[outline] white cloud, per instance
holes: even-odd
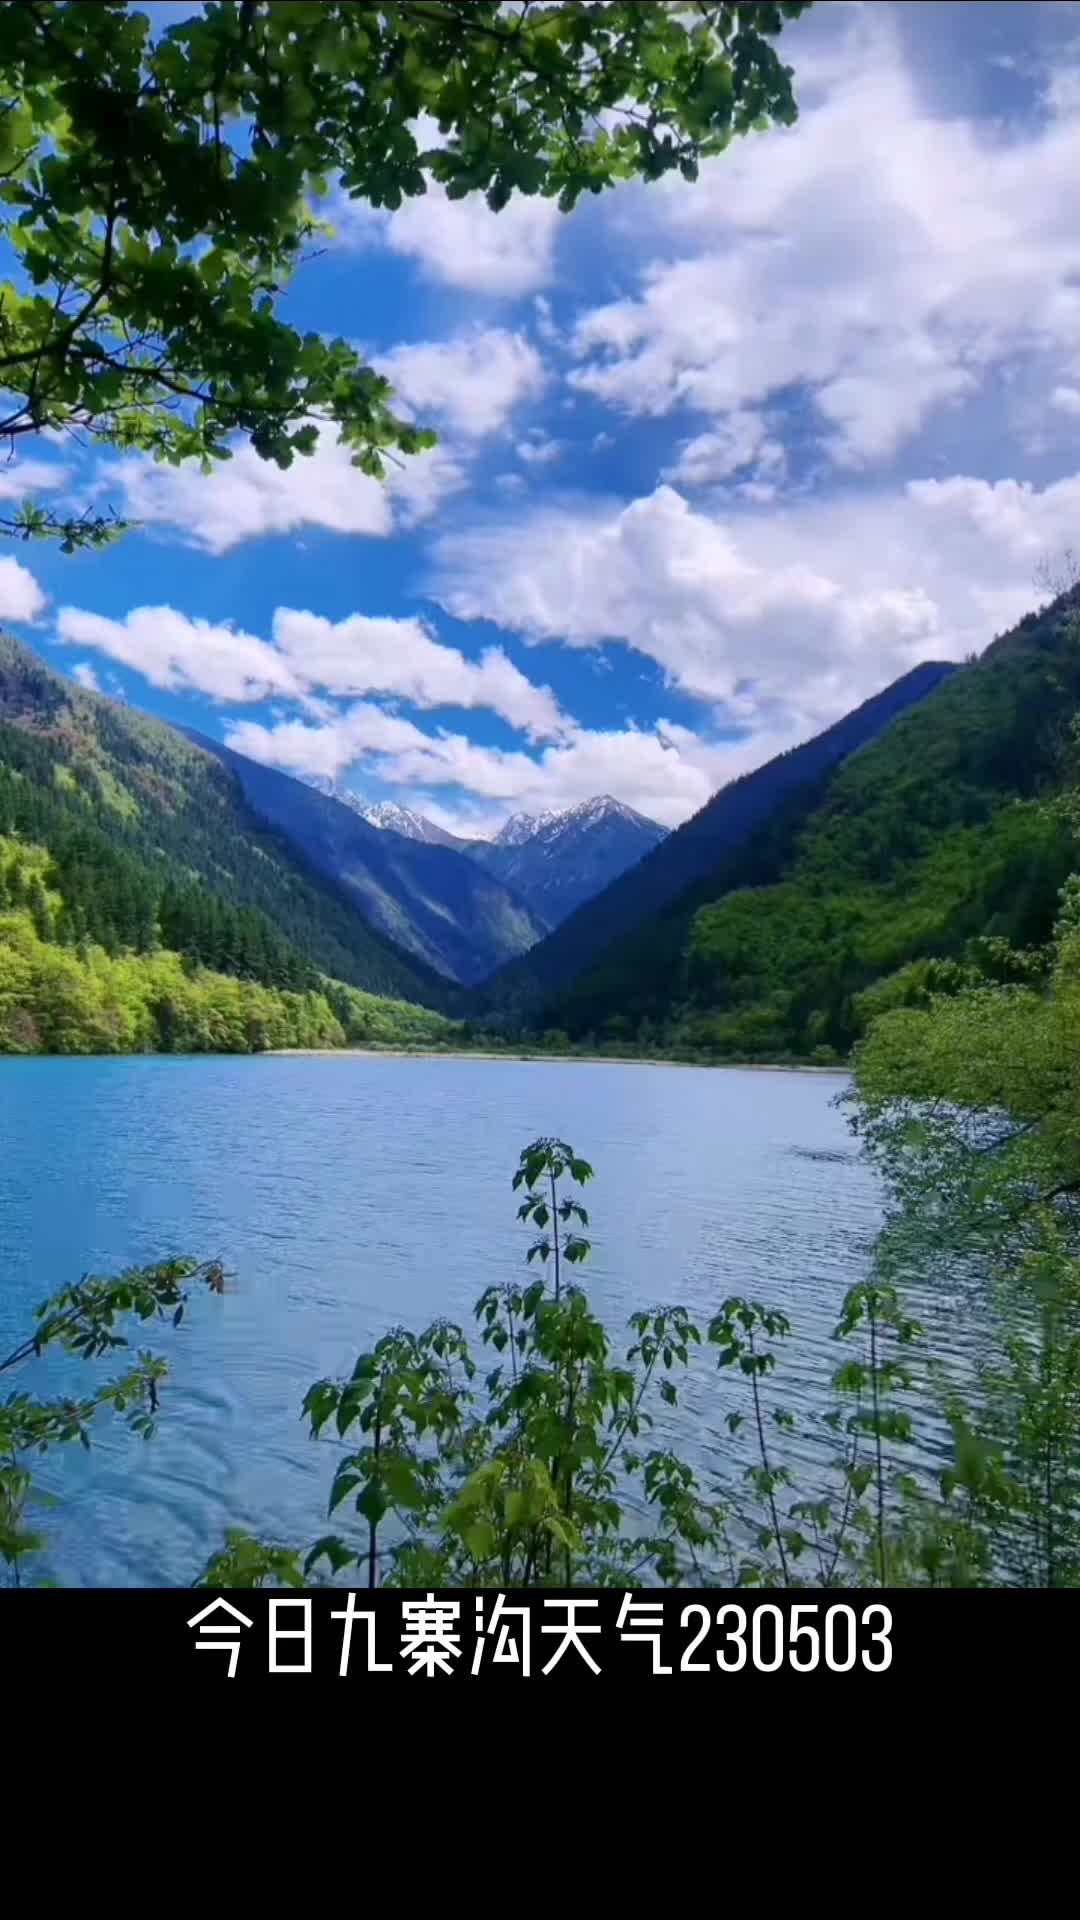
[[[57,487],[68,478],[68,468],[62,463],[31,458],[0,461],[0,500],[21,499],[28,494]]]
[[[826,451],[842,465],[859,466],[890,458],[941,407],[994,393],[988,375],[1018,353],[1038,359],[1046,395],[1063,374],[1080,371],[1080,229],[1072,213],[1073,185],[1080,169],[1080,123],[1072,87],[1052,89],[1046,115],[1017,126],[946,116],[927,107],[908,68],[890,8],[835,9],[830,45],[803,43],[795,63],[802,113],[795,127],[737,143],[690,187],[678,180],[618,191],[609,215],[645,261],[635,290],[581,314],[572,337],[579,364],[571,384],[628,413],[659,415],[684,407],[721,420],[737,418],[801,385],[810,389]]]
[[[548,436],[542,428],[530,428],[525,438],[516,444],[515,451],[525,465],[548,465],[559,459],[564,451],[563,443]]]
[[[1075,387],[1066,385],[1060,385],[1055,387],[1051,395],[1051,404],[1059,410],[1071,415],[1080,415],[1080,390]]]
[[[357,765],[449,829],[463,833],[489,831],[515,810],[567,806],[607,791],[664,824],[674,825],[702,806],[716,787],[790,743],[787,735],[760,735],[752,742],[710,744],[688,729],[663,721],[653,730],[576,731],[536,755],[481,746],[446,731],[433,735],[368,703],[358,702],[322,726],[292,720],[271,727],[245,720],[227,728],[227,743],[252,758],[294,773],[340,777],[346,769]],[[461,802],[432,805],[429,795],[448,786],[468,796]]]
[[[354,615],[336,624],[309,611],[278,608],[273,619],[274,644],[298,683],[340,695],[393,694],[423,709],[453,706],[494,711],[512,726],[538,738],[551,738],[566,730],[567,723],[549,689],[532,684],[499,647],[489,647],[476,662],[438,640],[424,621],[417,618],[393,619]]]
[[[0,619],[32,623],[46,606],[46,597],[33,574],[13,557],[4,556],[0,558]]]
[[[394,389],[418,419],[437,416],[458,432],[471,437],[487,436],[501,427],[517,405],[540,394],[544,384],[544,369],[538,353],[524,335],[494,328],[449,340],[400,345],[373,361],[378,370],[393,382]]]
[[[754,511],[735,504],[701,512],[668,485],[628,505],[580,500],[550,505],[436,543],[432,593],[457,618],[486,619],[533,640],[591,647],[616,638],[656,662],[675,685],[705,701],[722,704],[748,723],[805,733],[829,722],[922,659],[964,657],[1010,625],[1039,597],[1032,580],[1039,559],[1074,543],[1080,508],[1080,474],[1040,489],[1014,480],[924,479],[882,492],[855,490]]]
[[[212,553],[221,553],[249,538],[292,532],[308,524],[340,533],[386,537],[397,523],[409,527],[431,516],[442,501],[465,485],[464,471],[453,451],[442,445],[426,452],[386,463],[386,481],[376,481],[352,467],[349,449],[324,434],[312,456],[296,458],[285,471],[259,457],[247,443],[238,445],[232,457],[204,477],[196,463],[162,467],[139,455],[103,467],[100,485],[119,480],[126,514],[137,521],[173,528]]]
[[[562,344],[562,335],[554,318],[550,302],[544,294],[536,294],[533,303],[536,331],[539,337],[551,344]]]
[[[441,184],[430,180],[425,194],[407,200],[399,210],[388,214],[338,196],[329,211],[340,243],[360,248],[382,243],[398,254],[416,261],[428,279],[475,293],[515,298],[542,288],[553,278],[556,233],[561,216],[553,199],[515,195],[499,214],[492,213],[481,196],[451,202]]]
[[[336,778],[344,768],[357,762],[364,754],[404,752],[412,748],[416,740],[426,738],[412,722],[400,718],[371,703],[356,702],[333,720],[320,724],[310,724],[294,718],[269,727],[254,721],[239,721],[228,724],[225,736],[230,747],[252,758],[297,774],[318,774]]]
[[[753,412],[734,412],[718,424],[715,430],[698,435],[682,443],[675,463],[665,470],[662,477],[673,485],[692,490],[714,486],[741,470],[753,466],[756,472],[782,474],[785,466],[783,447],[769,436],[765,418]]]
[[[419,618],[380,618],[356,614],[335,624],[311,612],[281,607],[274,612],[271,643],[229,624],[190,617],[169,606],[135,608],[120,621],[73,607],[63,607],[57,615],[56,636],[68,645],[89,647],[137,671],[158,688],[201,693],[223,703],[244,703],[275,697],[302,703],[309,716],[329,722],[338,719],[339,708],[324,696],[374,694],[396,697],[420,708],[458,707],[493,711],[513,727],[538,740],[563,737],[570,725],[549,689],[529,681],[499,646],[488,647],[476,661],[440,641]],[[79,683],[100,689],[92,663],[81,663],[72,670]]]
[[[231,626],[190,617],[168,606],[134,608],[120,621],[73,607],[62,607],[57,616],[57,637],[67,644],[92,647],[108,657],[141,673],[151,684],[163,689],[201,692],[224,702],[259,700],[273,694],[299,696],[304,689],[287,660],[265,641]]]
[[[96,693],[101,693],[103,689],[94,665],[88,661],[83,661],[75,664],[71,670],[71,677],[83,689]]]

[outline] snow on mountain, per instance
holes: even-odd
[[[594,797],[569,808],[512,814],[492,840],[456,838],[410,808],[389,800],[368,804],[349,793],[335,790],[333,796],[349,805],[372,827],[410,839],[457,849],[504,883],[544,927],[549,929],[651,850],[665,835],[664,829],[608,795]]]
[[[548,840],[567,831],[585,831],[619,822],[634,828],[642,828],[661,836],[664,830],[627,806],[608,795],[594,797],[565,809],[549,809],[536,814],[514,813],[494,837],[492,844],[499,846],[520,846],[541,836]]]
[[[472,843],[447,832],[421,814],[389,800],[368,804],[356,795],[325,776],[314,775],[306,778],[305,784],[348,807],[369,825],[379,830],[392,832],[414,841],[464,850]]]
[[[533,838],[546,827],[564,817],[563,811],[553,809],[534,815],[523,812],[512,814],[492,840],[493,845],[510,847],[520,845]]]
[[[408,838],[433,843],[441,831],[422,816],[409,809],[391,801],[382,801],[366,806],[354,796],[342,795],[369,824],[379,829],[399,833]]]
[[[641,859],[665,837],[665,829],[605,794],[565,809],[549,810],[536,815],[514,814],[491,843],[476,843],[469,851],[514,890],[551,928]]]

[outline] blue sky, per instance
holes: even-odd
[[[963,658],[1037,602],[1036,566],[1080,541],[1080,9],[1070,4],[845,4],[832,0],[783,33],[802,109],[797,127],[746,138],[688,185],[625,186],[562,217],[548,201],[516,200],[501,215],[430,192],[389,217],[349,204],[335,209],[336,237],[286,296],[292,318],[360,342],[396,382],[401,408],[441,430],[439,449],[406,465],[385,489],[357,474],[332,443],[283,474],[243,450],[212,477],[40,444],[0,469],[0,495],[106,500],[142,524],[109,551],[66,558],[42,545],[0,554],[0,616],[65,671],[293,772],[330,776],[370,799],[393,797],[465,830],[489,831],[508,815],[609,793],[672,826],[725,781],[815,731],[923,658]]]

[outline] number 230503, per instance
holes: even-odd
[[[685,1632],[697,1628],[681,1656],[680,1672],[738,1672],[746,1668],[772,1673],[782,1668],[808,1673],[821,1667],[834,1672],[846,1672],[858,1667],[873,1672],[885,1672],[892,1662],[892,1612],[879,1602],[857,1609],[849,1604],[794,1603],[784,1608],[769,1602],[758,1602],[747,1608],[731,1602],[719,1606],[714,1615],[701,1603],[687,1605],[681,1612],[680,1625]],[[719,1645],[714,1645],[713,1628],[719,1636]]]

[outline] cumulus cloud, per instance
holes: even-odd
[[[88,661],[83,661],[75,664],[71,670],[71,677],[83,689],[96,693],[101,693],[103,689],[94,665]]]
[[[56,623],[57,637],[67,644],[92,647],[108,657],[141,673],[151,684],[162,689],[204,693],[213,699],[226,702],[259,700],[273,694],[299,696],[305,690],[286,659],[265,641],[233,626],[192,618],[168,606],[135,608],[119,621],[71,606],[60,608]]]
[[[68,468],[63,463],[30,458],[8,459],[0,463],[0,500],[21,499],[30,494],[60,486],[68,477]]]
[[[790,744],[789,735],[777,732],[734,743],[705,741],[690,729],[662,720],[655,728],[594,731],[580,728],[536,754],[482,746],[447,730],[434,735],[369,703],[357,702],[323,725],[290,720],[271,726],[240,720],[226,728],[227,743],[250,757],[296,774],[338,777],[352,766],[395,789],[453,832],[489,831],[514,811],[566,806],[608,791],[660,823],[673,826],[699,809],[718,786]],[[430,793],[452,788],[461,798],[431,805]]]
[[[1043,111],[1017,126],[944,114],[927,106],[903,54],[895,18],[887,8],[835,10],[843,29],[796,60],[802,113],[796,126],[741,143],[703,167],[699,183],[625,189],[611,214],[646,258],[633,289],[580,315],[571,338],[578,361],[571,384],[628,414],[660,415],[682,408],[734,422],[795,388],[810,391],[823,448],[840,466],[864,466],[889,459],[939,409],[985,398],[993,371],[1021,352],[1042,366],[1045,397],[1062,377],[1080,370],[1080,230],[1072,213],[1073,186],[1080,163],[1080,122],[1072,88],[1051,88]]]
[[[324,432],[314,453],[283,470],[259,457],[248,444],[238,444],[230,458],[205,477],[194,461],[175,468],[157,465],[142,456],[129,456],[102,469],[102,482],[119,482],[126,515],[144,523],[172,528],[211,553],[222,553],[246,540],[316,526],[344,534],[388,537],[396,525],[410,527],[432,516],[440,502],[466,485],[461,460],[445,445],[388,465],[384,483],[360,473],[351,463],[350,450]]]
[[[273,620],[274,645],[299,682],[338,695],[382,693],[397,696],[420,708],[456,707],[493,710],[512,726],[537,738],[551,738],[566,730],[567,723],[549,689],[531,683],[499,647],[488,647],[476,662],[437,639],[425,621],[414,617],[399,619],[355,615],[336,623],[310,612],[279,608]]]
[[[704,512],[668,485],[630,504],[573,500],[444,537],[434,547],[431,589],[437,600],[460,619],[487,619],[532,639],[590,647],[615,638],[656,662],[678,688],[754,723],[804,731],[828,722],[922,659],[959,658],[982,647],[1038,599],[1032,580],[1038,560],[1073,543],[1080,509],[1080,474],[1040,489],[1016,480],[925,479],[877,492],[851,490],[754,511],[735,503]]]
[[[429,180],[426,192],[390,214],[338,196],[329,211],[340,244],[356,247],[384,245],[397,254],[414,260],[430,280],[474,293],[513,298],[541,289],[553,278],[556,233],[561,216],[554,200],[516,195],[499,214],[492,213],[482,198],[451,201],[440,184]]]
[[[46,597],[33,574],[12,556],[2,556],[0,560],[0,619],[32,623],[46,606]]]
[[[394,383],[395,392],[421,420],[433,415],[467,437],[481,437],[498,430],[521,401],[539,396],[544,384],[544,370],[539,354],[523,334],[492,328],[441,342],[402,344],[375,359],[376,368]]]
[[[687,491],[716,486],[741,470],[753,467],[755,473],[782,476],[786,464],[783,448],[777,440],[770,438],[766,422],[759,413],[735,412],[719,423],[716,429],[690,438],[681,444],[676,461],[663,472],[662,478]]]
[[[562,443],[551,437],[541,428],[530,428],[523,440],[517,443],[515,451],[519,459],[527,465],[543,466],[551,464],[560,458],[564,450]]]
[[[200,693],[222,703],[248,703],[274,697],[303,703],[306,713],[324,721],[336,720],[339,710],[330,697],[370,694],[396,697],[424,710],[451,707],[490,710],[535,740],[560,738],[570,727],[549,688],[532,683],[497,645],[488,647],[476,661],[440,641],[427,624],[416,617],[380,618],[357,614],[335,623],[310,612],[282,607],[273,616],[271,642],[228,623],[215,624],[164,606],[136,608],[119,620],[70,606],[59,609],[56,636],[65,644],[93,648],[112,660],[135,669],[159,689]],[[81,663],[72,670],[79,683],[99,689],[93,664]]]
[[[369,702],[356,702],[327,721],[315,725],[293,717],[270,726],[247,719],[228,723],[224,735],[229,746],[253,759],[298,774],[324,775],[333,778],[367,754],[405,752],[427,737],[413,723]]]

